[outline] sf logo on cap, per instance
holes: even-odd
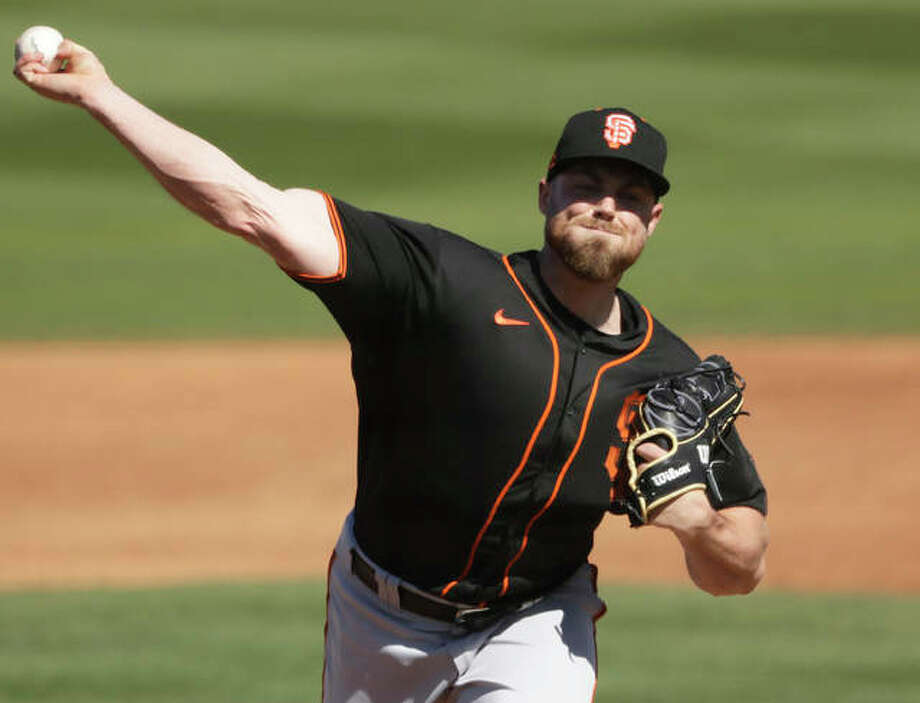
[[[611,113],[606,118],[604,134],[604,138],[610,148],[615,149],[630,144],[637,129],[635,122],[630,116],[622,113]]]

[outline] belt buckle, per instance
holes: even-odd
[[[489,607],[458,609],[454,619],[456,624],[470,631],[476,631],[484,629],[507,615],[525,610],[544,599],[542,595],[521,603],[500,605]]]
[[[496,613],[496,609],[487,607],[481,608],[474,608],[458,609],[454,617],[455,624],[472,631],[480,630],[485,628],[501,616]]]

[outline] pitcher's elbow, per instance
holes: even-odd
[[[750,567],[737,567],[729,571],[724,571],[716,577],[705,578],[691,573],[695,585],[702,590],[714,596],[746,595],[754,591],[762,581],[766,573],[765,560],[761,557],[758,562]]]
[[[747,595],[751,593],[756,589],[763,579],[765,575],[765,567],[751,572],[744,573],[735,579],[730,590],[719,595]]]

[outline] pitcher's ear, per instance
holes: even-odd
[[[550,187],[545,177],[539,181],[538,188],[538,209],[542,214],[547,215],[549,211],[550,191]]]

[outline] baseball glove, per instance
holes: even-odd
[[[722,439],[740,413],[743,400],[744,381],[722,356],[712,355],[688,372],[659,381],[640,401],[632,423],[629,442],[625,452],[625,485],[617,489],[612,511],[627,514],[633,528],[646,524],[652,510],[689,491],[708,490],[715,501],[720,503],[721,497],[711,469],[710,458],[713,449]],[[662,457],[647,462],[636,454],[636,448],[647,443],[654,443],[666,452]]]

